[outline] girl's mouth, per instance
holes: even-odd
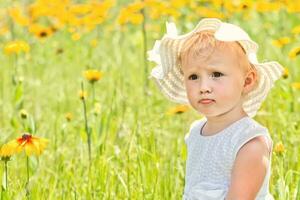
[[[207,105],[208,104],[210,104],[214,102],[214,100],[210,99],[201,99],[199,102],[199,103]]]

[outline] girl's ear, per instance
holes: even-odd
[[[244,80],[243,91],[243,95],[247,94],[248,93],[255,87],[256,83],[256,73],[252,70],[250,70],[247,74]]]

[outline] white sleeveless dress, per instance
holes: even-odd
[[[207,120],[205,117],[199,120],[194,121],[191,125],[189,132],[185,137],[185,142],[187,146],[187,150],[186,171],[184,193],[182,197],[183,200],[222,200],[226,198],[230,183],[231,172],[237,153],[242,146],[250,140],[257,136],[264,135],[270,143],[272,149],[273,143],[267,128],[261,125],[253,119],[247,116],[246,116],[234,122],[221,131],[211,136],[204,136],[200,134],[200,130]],[[269,191],[269,181],[271,173],[271,156],[270,159],[270,163],[263,184],[254,200],[275,200]]]

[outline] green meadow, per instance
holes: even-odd
[[[270,184],[270,191],[276,200],[300,200],[300,126],[300,48],[300,17],[299,12],[289,9],[293,2],[279,3],[280,7],[266,7],[264,11],[258,10],[254,3],[245,7],[235,7],[228,11],[226,6],[219,6],[208,1],[183,1],[179,5],[174,1],[156,1],[135,5],[133,1],[97,1],[110,2],[110,6],[104,8],[99,5],[98,15],[78,22],[78,18],[82,19],[96,7],[88,1],[53,1],[51,5],[41,1],[13,1],[3,0],[0,4],[0,146],[28,134],[49,140],[47,145],[39,155],[29,155],[24,151],[7,156],[1,156],[0,168],[1,184],[1,199],[67,199],[153,199],[157,200],[182,199],[187,151],[184,137],[193,121],[202,117],[190,107],[180,111],[178,104],[169,101],[160,93],[153,80],[147,78],[155,64],[145,60],[146,51],[152,50],[155,40],[161,39],[166,32],[165,21],[174,22],[180,34],[188,33],[203,17],[219,17],[223,20],[239,25],[247,31],[253,40],[259,44],[258,58],[260,62],[275,60],[281,63],[286,69],[285,75],[277,81],[254,119],[268,128],[274,143]],[[85,75],[85,71],[92,69],[101,72],[101,77],[91,82]],[[18,40],[23,41],[30,47],[26,50],[21,47],[7,49],[9,42]],[[216,14],[202,11],[192,12],[199,7],[214,11]],[[95,26],[89,24],[92,20],[97,21]],[[78,95],[83,88],[86,95]],[[37,2],[41,3],[36,8],[32,5]],[[70,11],[73,5],[81,5]],[[14,13],[11,8],[19,8]],[[172,11],[164,12],[167,8]]]

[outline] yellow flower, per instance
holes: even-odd
[[[286,78],[284,79],[288,78],[289,73],[288,68],[284,67],[284,72],[282,76],[284,77],[282,78]]]
[[[294,27],[291,32],[294,34],[299,34],[300,32],[300,25],[299,25],[295,27]]]
[[[297,48],[293,48],[289,53],[289,58],[293,59],[298,55],[300,54],[300,47],[295,47]]]
[[[276,40],[273,40],[272,43],[273,45],[280,48],[285,45],[291,42],[290,38],[288,37],[283,37]]]
[[[172,108],[167,111],[167,115],[181,114],[182,113],[187,112],[185,111],[189,110],[189,106],[185,105],[180,105],[176,106]]]
[[[72,40],[76,41],[80,39],[81,37],[82,36],[78,33],[73,33],[71,37],[72,39]]]
[[[127,7],[128,11],[133,12],[138,12],[145,7],[145,3],[143,2],[135,2],[133,3],[132,3]]]
[[[29,44],[25,42],[20,40],[14,40],[16,41],[11,41],[7,43],[4,47],[4,50],[5,54],[10,55],[15,53],[16,54],[17,54],[23,51],[24,52],[28,52],[30,49]]]
[[[283,142],[280,142],[276,144],[274,148],[275,153],[283,153],[285,149],[283,144],[281,143]]]
[[[71,27],[67,30],[71,33],[74,33],[76,31],[75,27]]]
[[[71,121],[73,118],[73,117],[72,113],[68,112],[70,113],[66,113],[65,116],[65,117],[67,121]]]
[[[27,26],[30,22],[29,18],[25,17],[22,13],[21,10],[22,9],[18,7],[14,7],[9,9],[8,10],[9,14],[16,23],[22,26]]]
[[[290,13],[296,13],[300,12],[300,5],[298,1],[293,1],[295,2],[291,1],[289,3],[288,1],[287,7],[287,11]]]
[[[74,4],[70,6],[69,11],[70,12],[77,15],[82,15],[86,14],[92,10],[93,9],[92,5],[88,4]]]
[[[141,24],[144,19],[143,15],[139,12],[145,7],[145,3],[143,2],[135,2],[126,7],[121,9],[120,13],[117,20],[120,25],[124,25],[125,23],[129,22],[136,25]]]
[[[29,28],[29,32],[33,33],[36,37],[40,39],[48,37],[53,34],[53,33],[57,30],[52,27],[47,27],[37,24],[30,24]]]
[[[28,116],[28,114],[26,110],[25,109],[21,109],[23,110],[20,110],[19,114],[22,119],[26,119]]]
[[[291,84],[292,87],[296,89],[300,89],[300,82],[295,82]]]
[[[139,13],[135,14],[133,14],[129,15],[130,19],[130,22],[133,24],[138,25],[142,23],[144,19],[143,15]]]
[[[170,2],[171,6],[177,9],[184,8],[182,7],[188,6],[189,2],[190,1],[178,0],[171,0]]]
[[[218,18],[222,19],[226,17],[225,16],[223,13],[213,10],[209,8],[203,7],[199,7],[196,9],[196,13],[201,16],[205,17],[214,18]]]
[[[7,26],[8,25],[2,25],[0,28],[0,36],[4,35],[9,32],[9,30]]]
[[[79,96],[81,100],[82,100],[86,99],[87,95],[88,94],[84,91],[79,91]]]
[[[282,4],[278,2],[269,2],[260,1],[256,2],[256,11],[260,12],[264,12],[277,11],[281,8]]]
[[[90,45],[93,47],[96,47],[98,43],[97,39],[93,39],[90,41]]]
[[[3,144],[0,149],[0,154],[1,160],[5,160],[3,159],[8,158],[15,154],[15,151],[14,153],[13,149],[10,148],[6,145],[8,144]]]
[[[84,76],[89,82],[93,83],[97,81],[102,77],[102,73],[100,71],[96,70],[87,70],[84,72]]]
[[[38,156],[42,153],[46,146],[48,142],[48,140],[44,138],[41,138],[33,136],[30,134],[26,133],[22,135],[22,136],[3,145],[1,148],[0,156],[3,157],[9,157],[17,153],[19,153],[23,150],[25,150],[26,155],[29,156],[34,154]]]

